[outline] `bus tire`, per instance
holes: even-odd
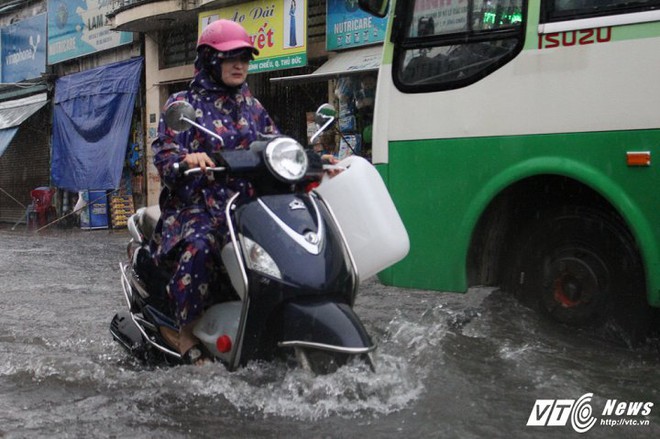
[[[511,292],[524,303],[559,322],[579,326],[595,326],[614,331],[615,337],[633,344],[646,336],[650,325],[651,311],[646,301],[644,268],[634,239],[623,222],[616,214],[585,207],[571,207],[543,213],[524,228],[517,245],[513,246],[505,288]]]

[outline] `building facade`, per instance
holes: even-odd
[[[340,155],[355,151],[369,155],[364,128],[368,128],[376,72],[380,59],[380,35],[384,32],[384,23],[374,24],[356,8],[356,2],[340,0],[274,0],[270,1],[194,0],[15,0],[0,5],[0,25],[3,35],[23,34],[25,45],[40,46],[37,64],[6,68],[0,89],[0,221],[20,222],[30,202],[30,191],[37,187],[54,187],[58,189],[55,203],[60,216],[68,215],[82,192],[104,190],[110,195],[131,195],[131,209],[157,203],[161,187],[150,146],[155,136],[163,105],[171,93],[184,89],[193,77],[197,38],[203,26],[220,17],[241,21],[262,51],[251,65],[248,81],[252,92],[266,107],[281,131],[305,143],[309,135],[309,116],[324,102],[334,103],[340,111],[341,134],[332,140],[334,152]],[[104,138],[103,126],[96,127],[92,137],[102,139],[94,143],[83,135],[68,137],[69,132],[87,132],[84,114],[99,114],[110,108],[107,100],[127,93],[135,95],[131,110],[123,110],[121,137]],[[116,81],[120,66],[127,75],[131,59],[142,63],[136,90],[108,90],[109,83],[134,82],[132,78]],[[103,170],[92,162],[90,150],[110,157],[96,162],[108,163]],[[24,50],[17,48],[7,55],[14,62],[26,57]],[[31,22],[37,22],[38,31],[24,31]],[[107,173],[112,174],[108,179],[91,178]],[[111,221],[108,226],[122,225]]]

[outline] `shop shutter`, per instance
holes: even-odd
[[[308,53],[308,59],[309,65],[301,68],[276,71],[250,76],[248,80],[252,92],[265,107],[276,122],[281,132],[295,138],[305,146],[307,134],[306,112],[314,111],[323,103],[328,101],[328,92],[327,83],[293,84],[272,83],[269,78],[307,74],[313,72],[321,66],[327,59],[326,55],[319,56],[313,53]],[[325,43],[326,11],[326,0],[310,0],[308,4],[308,18],[307,40],[308,47]]]
[[[0,158],[0,201],[0,221],[14,223],[22,219],[25,214],[25,209],[19,202],[26,206],[31,203],[30,190],[40,186],[49,186],[50,182],[49,109],[48,105],[22,123],[16,134],[5,152]]]

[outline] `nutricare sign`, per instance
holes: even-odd
[[[326,33],[326,49],[329,51],[336,51],[380,43],[384,40],[387,23],[387,18],[378,18],[370,14],[359,9],[357,0],[327,0]]]
[[[1,60],[0,75],[2,83],[15,83],[40,77],[45,72],[46,62],[46,14],[44,13],[14,23],[1,29]]]

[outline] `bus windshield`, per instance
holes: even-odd
[[[408,28],[408,37],[448,34],[458,32],[476,32],[488,30],[515,27],[521,25],[522,19],[520,12],[522,0],[484,0],[470,1],[466,0],[450,1],[414,0],[412,8],[412,19]]]
[[[510,60],[522,49],[523,38],[523,0],[415,0],[409,3],[404,2],[397,12],[397,16],[403,16],[404,27],[401,38],[397,38],[402,50],[397,50],[395,54],[395,83],[404,92],[422,92],[462,87],[477,81]]]

